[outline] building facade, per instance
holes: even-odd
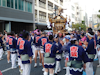
[[[64,0],[64,8],[66,8],[68,9],[63,11],[65,12],[62,14],[67,15],[68,19],[70,16],[71,22],[75,24],[76,23],[82,23],[82,22],[85,18],[84,19],[85,13],[83,9],[82,11],[82,9],[78,3],[76,2],[74,2],[70,0]]]
[[[53,17],[55,15],[57,15],[57,10],[56,12],[54,8],[58,9],[56,8],[60,7],[63,8],[63,0],[0,0],[0,32],[4,32],[2,31],[5,30],[8,32],[15,31],[17,33],[23,30],[26,30],[30,31],[36,28],[43,30],[47,28],[47,23],[46,21],[48,20],[48,16]]]
[[[27,31],[32,30],[33,30],[33,22],[34,24],[33,19],[34,19],[33,16],[33,9],[34,11],[33,6],[33,1],[31,0],[0,0],[0,32],[4,32],[2,31],[5,30],[8,32],[15,31],[17,33],[23,30],[29,30]]]
[[[49,16],[53,18],[54,16],[58,14],[58,11],[54,11],[58,9],[58,7],[64,8],[63,7],[63,0],[35,0],[35,25],[38,29],[45,30],[47,27],[47,21]]]
[[[68,0],[64,0],[64,8],[68,10],[64,10],[63,16],[64,15],[65,15],[68,17],[66,18],[70,18],[72,23],[75,23],[75,5],[72,1]]]

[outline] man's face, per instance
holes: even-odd
[[[55,38],[54,41],[57,42],[58,42],[58,38]]]
[[[32,33],[32,36],[34,36],[34,33]]]
[[[100,32],[97,32],[97,35],[100,35]]]
[[[74,42],[76,43],[74,44],[79,45],[79,42],[77,41]]]

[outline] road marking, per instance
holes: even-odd
[[[12,69],[12,67],[6,69],[2,71],[1,72],[3,73]],[[17,66],[18,68],[18,65]],[[15,67],[15,69],[16,69],[16,68]]]
[[[1,71],[3,73],[12,69],[12,67],[6,69]],[[34,60],[33,58],[32,61]],[[17,66],[18,68],[18,65]],[[15,69],[16,69],[16,68],[15,67]]]

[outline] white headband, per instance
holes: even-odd
[[[89,37],[94,37],[94,35],[92,35],[89,33],[85,34],[91,36]]]

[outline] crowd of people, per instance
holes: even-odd
[[[13,31],[9,33],[8,34],[5,30],[4,32],[5,34],[0,33],[0,60],[4,59],[2,58],[4,51],[8,50],[7,51],[7,63],[10,63],[11,61],[11,65],[12,69],[17,68],[16,60],[18,60],[19,70],[20,74],[23,75],[30,75],[32,60],[34,60],[34,68],[37,68],[37,57],[39,57],[39,66],[43,66],[43,69],[40,71],[43,71],[43,75],[57,75],[62,69],[61,70],[61,65],[60,61],[64,58],[64,62],[63,63],[65,64],[64,69],[66,69],[66,74],[64,75],[81,75],[83,74],[83,70],[85,70],[86,74],[87,75],[93,75],[93,64],[94,58],[98,58],[99,60],[99,65],[96,67],[100,67],[100,30],[99,30],[96,32],[93,31],[92,28],[88,28],[88,29],[86,32],[82,30],[83,31],[74,31],[76,30],[66,33],[59,33],[55,34],[51,32],[45,33],[47,32],[42,32],[38,29],[29,32],[24,30],[19,33],[20,34],[15,34]]]

